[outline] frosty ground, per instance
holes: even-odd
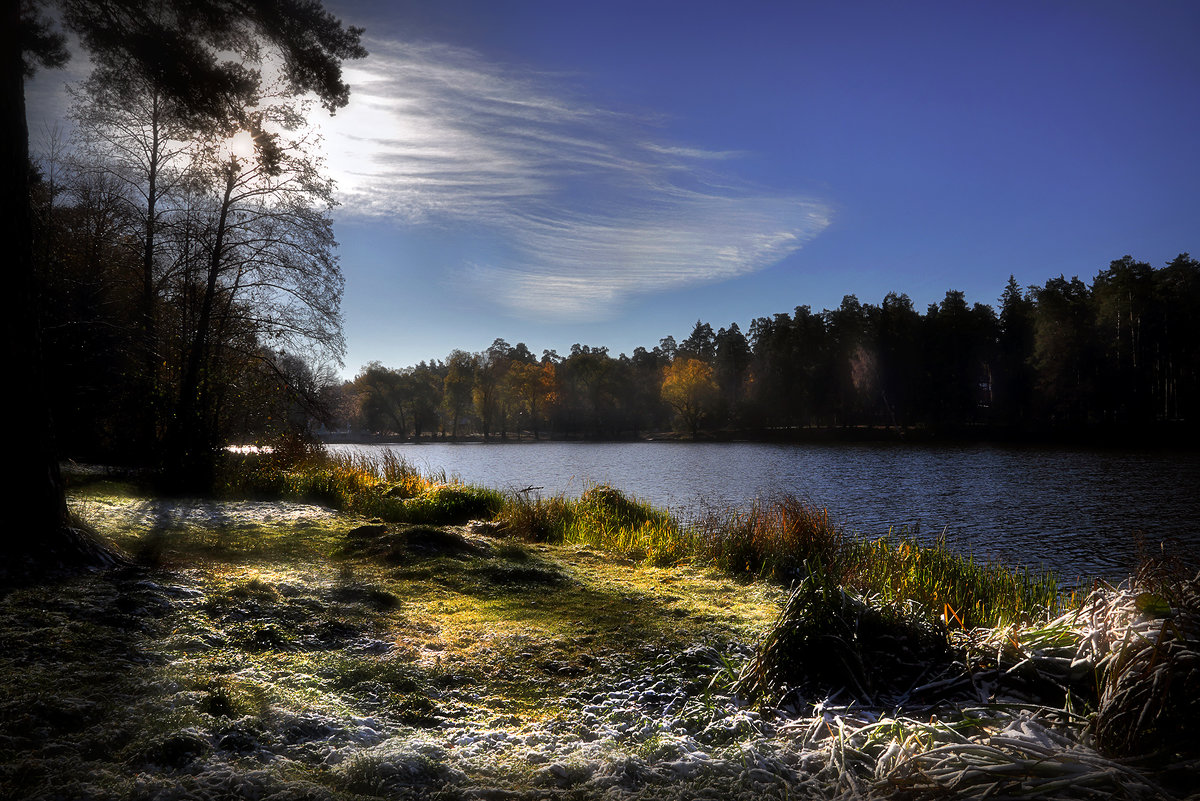
[[[777,615],[788,593],[776,584],[740,580],[693,565],[658,567],[587,548],[510,541],[486,526],[384,526],[303,503],[140,498],[129,486],[95,479],[73,493],[72,506],[139,561],[141,566],[6,592],[0,604],[0,797],[39,799],[318,799],[335,798],[556,799],[843,798],[995,793],[972,775],[1032,770],[1026,796],[1156,798],[1167,792],[1140,771],[1099,757],[1064,712],[990,699],[944,720],[927,710],[861,708],[838,696],[784,708],[754,708],[734,692],[734,681]]]

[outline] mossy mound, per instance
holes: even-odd
[[[576,516],[589,524],[615,528],[636,528],[649,524],[666,522],[669,518],[665,513],[645,503],[630,497],[613,487],[605,485],[599,485],[590,488],[582,494],[577,505]]]
[[[488,548],[452,529],[426,524],[391,526],[373,523],[355,528],[348,532],[338,554],[343,557],[362,556],[393,564],[400,564],[413,559],[446,556],[460,558],[485,554]]]

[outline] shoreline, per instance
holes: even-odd
[[[672,431],[641,432],[627,435],[579,434],[568,435],[539,433],[536,439],[531,432],[511,432],[503,436],[471,434],[457,436],[429,435],[404,437],[376,432],[319,432],[314,435],[322,444],[438,444],[463,443],[504,445],[571,442],[588,443],[747,443],[788,444],[868,444],[910,446],[951,446],[984,445],[1024,447],[1072,447],[1102,450],[1134,451],[1145,450],[1186,453],[1200,451],[1200,430],[1189,426],[1164,425],[1151,429],[1111,426],[1055,431],[1045,431],[999,426],[929,427],[822,426],[763,429],[729,429],[699,432],[696,437]]]

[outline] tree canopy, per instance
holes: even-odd
[[[239,128],[253,128],[253,112],[261,97],[265,70],[276,68],[290,94],[314,94],[330,112],[346,104],[349,90],[342,76],[341,61],[366,55],[359,28],[347,27],[313,0],[197,0],[150,5],[132,0],[61,0],[55,4],[63,29],[76,35],[99,68],[154,89],[192,129],[228,134]],[[45,3],[7,0],[0,28],[0,48],[4,57],[3,120],[2,124],[5,185],[3,214],[5,229],[14,254],[8,269],[14,309],[6,318],[6,340],[14,351],[14,366],[31,388],[21,395],[17,418],[27,420],[16,445],[32,465],[19,475],[16,490],[30,505],[35,529],[46,537],[10,536],[5,541],[11,573],[33,568],[64,542],[62,533],[70,529],[61,482],[42,357],[44,336],[39,311],[43,292],[37,281],[33,256],[32,188],[23,82],[39,67],[61,66],[67,59],[66,37],[51,24]]]

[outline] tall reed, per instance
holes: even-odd
[[[787,582],[800,578],[818,563],[831,568],[839,563],[838,555],[844,551],[847,541],[841,529],[830,522],[827,511],[791,495],[782,494],[766,499],[756,499],[748,510],[709,514],[693,526],[693,538],[698,555],[731,572],[754,575]]]
[[[710,516],[697,525],[698,554],[728,570],[792,583],[812,575],[886,602],[915,601],[931,613],[960,626],[1002,623],[1036,618],[1056,609],[1059,603],[1059,586],[1053,575],[975,561],[971,556],[951,552],[943,540],[924,544],[911,535],[894,533],[875,539],[855,535],[830,522],[826,509],[786,494],[755,502],[748,511]]]

